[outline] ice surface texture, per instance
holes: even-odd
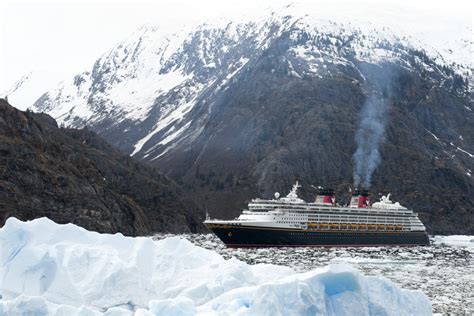
[[[431,315],[431,304],[427,297],[419,291],[402,290],[383,277],[366,277],[349,265],[334,265],[304,273],[297,273],[287,267],[264,264],[250,265],[236,259],[226,260],[215,252],[198,247],[183,238],[172,237],[157,241],[143,237],[135,238],[91,232],[71,224],[59,225],[45,218],[24,223],[11,217],[0,231],[1,255],[0,314],[99,315],[189,315],[201,314],[216,315]]]

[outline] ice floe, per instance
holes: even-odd
[[[288,267],[266,264],[251,265],[233,258],[227,260],[215,252],[196,246],[187,240],[179,237],[171,237],[156,241],[145,237],[135,238],[91,232],[71,224],[59,225],[45,218],[24,222],[11,217],[0,230],[1,255],[0,314],[97,315],[314,315],[431,315],[431,303],[421,291],[403,290],[384,277],[365,276],[348,264],[335,264],[303,273],[298,273]]]
[[[451,246],[466,247],[474,249],[474,236],[464,235],[454,235],[444,236],[438,235],[433,237],[433,243],[437,245],[444,245]]]

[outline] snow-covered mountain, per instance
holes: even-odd
[[[349,54],[362,61],[375,62],[398,59],[401,54],[410,55],[413,48],[425,53],[441,66],[450,64],[455,72],[466,77],[472,76],[472,42],[469,36],[471,31],[464,25],[448,25],[452,32],[444,33],[424,26],[423,14],[414,21],[413,17],[421,12],[397,11],[392,8],[386,9],[350,5],[341,9],[328,5],[307,10],[307,4],[287,6],[277,12],[269,11],[258,16],[226,19],[185,27],[171,34],[161,31],[160,26],[145,26],[98,59],[91,70],[75,76],[72,80],[64,82],[35,103],[36,110],[47,112],[62,123],[76,127],[87,125],[97,128],[100,132],[124,132],[120,146],[135,155],[156,159],[182,137],[194,137],[201,129],[202,125],[193,130],[189,129],[191,118],[187,113],[200,102],[224,87],[250,61],[260,58],[276,39],[291,33],[293,62],[304,65],[301,73],[295,70],[292,61],[288,61],[288,72],[296,76],[321,76],[327,73],[327,64],[351,65]],[[409,17],[399,18],[408,13]],[[428,72],[431,66],[425,65]]]
[[[41,70],[36,70],[24,75],[10,87],[6,90],[0,93],[0,97],[7,97],[10,103],[18,109],[25,110],[29,107],[32,107],[36,100],[42,96],[47,91],[56,87],[64,78],[59,74],[53,72]]]
[[[474,136],[470,127],[474,122],[472,95],[472,43],[469,24],[442,16],[436,22],[428,11],[405,8],[348,5],[343,7],[329,4],[320,7],[298,4],[249,16],[226,18],[165,32],[158,26],[145,26],[98,59],[90,70],[78,75],[42,96],[35,104],[36,110],[48,112],[60,122],[73,127],[88,126],[112,143],[135,157],[156,165],[206,203],[211,212],[223,217],[239,210],[250,194],[269,194],[283,189],[296,178],[307,184],[332,185],[342,192],[352,183],[352,154],[355,150],[354,136],[359,122],[360,110],[370,95],[389,105],[387,111],[386,143],[381,148],[381,167],[374,172],[374,190],[393,189],[402,203],[423,212],[434,231],[441,233],[455,228],[459,219],[439,214],[453,209],[462,213],[474,207],[474,199],[462,200],[474,186],[471,175],[474,168]],[[474,223],[462,221],[459,233],[474,229]],[[453,190],[449,201],[441,194],[446,194],[445,185]]]

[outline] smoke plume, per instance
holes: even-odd
[[[352,157],[354,165],[354,181],[357,188],[360,184],[365,188],[369,188],[370,186],[373,173],[379,164],[381,159],[379,149],[380,144],[384,141],[385,135],[385,126],[388,109],[388,102],[382,96],[374,95],[370,95],[367,99],[360,113],[360,124],[355,136],[357,148]]]

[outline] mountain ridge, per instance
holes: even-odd
[[[211,215],[226,217],[235,216],[249,198],[259,195],[270,197],[276,189],[280,191],[297,178],[307,186],[314,184],[334,186],[341,195],[352,183],[352,155],[355,150],[355,136],[363,104],[371,97],[389,104],[386,134],[380,148],[382,161],[374,176],[373,192],[394,188],[395,195],[401,202],[422,212],[432,233],[469,232],[474,229],[472,221],[456,218],[468,214],[474,205],[472,180],[474,141],[470,127],[473,123],[471,66],[448,63],[439,56],[418,48],[410,39],[398,36],[388,29],[355,26],[312,17],[287,15],[283,12],[257,21],[202,26],[170,38],[155,28],[143,28],[132,41],[122,43],[98,60],[90,72],[76,76],[72,84],[65,84],[36,102],[35,109],[46,111],[68,126],[88,126],[122,150],[147,163],[157,166],[183,186],[189,194],[209,207]],[[446,187],[455,201],[447,202]],[[307,191],[302,193],[309,199],[311,194]]]

